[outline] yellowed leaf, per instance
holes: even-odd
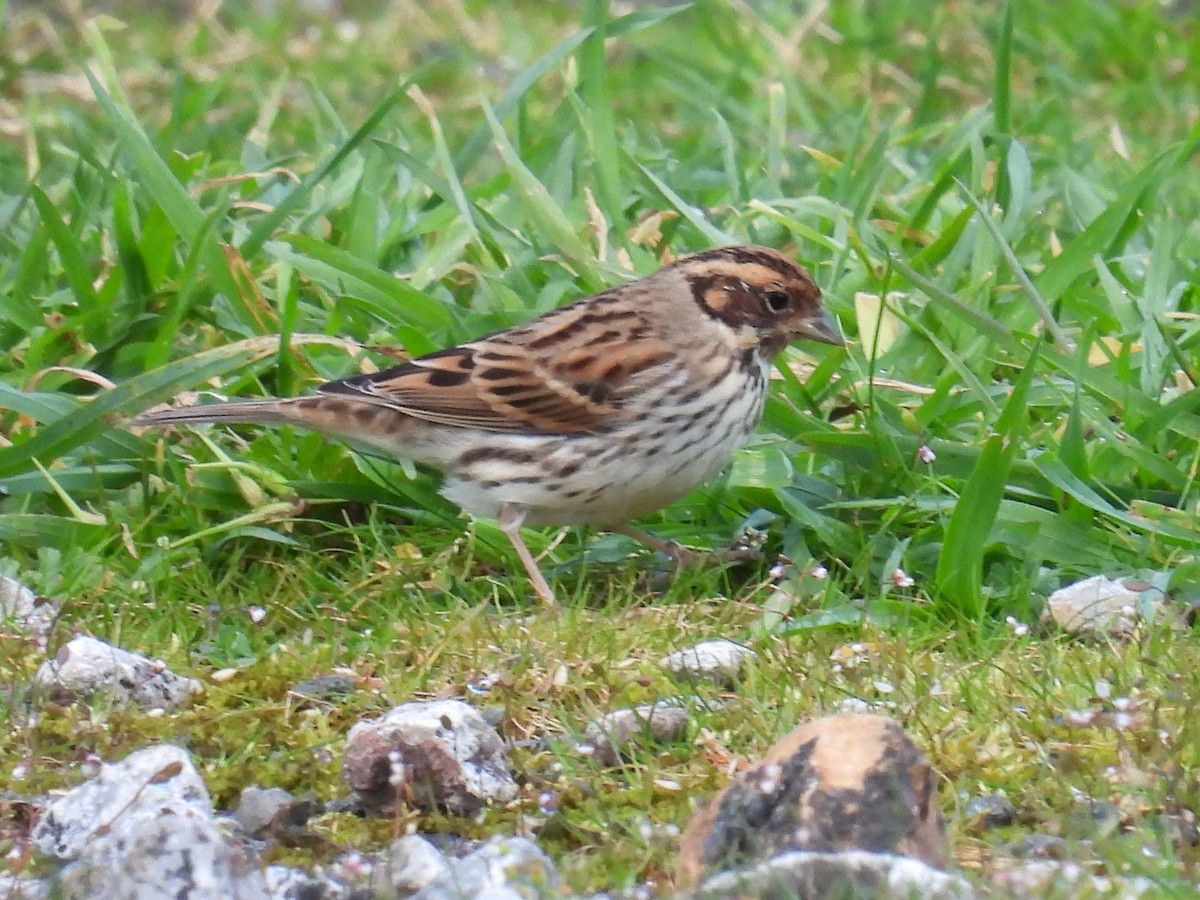
[[[854,297],[855,311],[861,345],[866,353],[876,356],[883,354],[893,345],[902,332],[902,323],[889,306],[904,295],[890,292],[885,299],[873,293],[859,292]]]
[[[660,210],[649,215],[627,232],[627,236],[631,244],[639,246],[654,246],[660,244],[662,240],[662,226],[665,222],[678,218],[679,214],[673,210]]]

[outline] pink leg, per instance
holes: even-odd
[[[503,506],[500,511],[498,518],[499,525],[512,544],[532,584],[534,590],[540,601],[549,607],[555,605],[554,595],[520,533],[521,526],[525,517],[525,511],[511,506]]]

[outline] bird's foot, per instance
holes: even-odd
[[[700,550],[687,547],[675,541],[665,540],[624,525],[613,527],[613,531],[632,538],[646,545],[656,552],[664,554],[679,568],[698,567],[707,564],[720,564],[728,562],[753,561],[762,558],[761,550],[740,541],[723,550]]]

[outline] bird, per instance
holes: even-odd
[[[442,495],[472,516],[495,520],[512,545],[539,600],[552,606],[555,596],[521,534],[522,527],[584,525],[628,535],[684,563],[687,549],[632,528],[628,521],[667,506],[719,474],[754,433],[762,417],[774,358],[798,338],[841,347],[843,339],[810,273],[782,253],[762,246],[737,244],[680,257],[646,276],[558,307],[521,324],[378,371],[321,384],[312,394],[287,398],[247,399],[144,412],[128,424],[141,427],[204,423],[294,425],[443,472]]]

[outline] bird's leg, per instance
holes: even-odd
[[[548,606],[556,605],[553,593],[521,535],[520,530],[526,514],[521,508],[510,505],[503,505],[500,510],[497,519],[501,529],[511,542],[532,584],[534,590],[541,602]]]
[[[718,563],[759,559],[762,555],[757,550],[731,547],[725,550],[704,551],[688,548],[675,541],[665,540],[623,524],[611,526],[610,530],[634,539],[644,544],[656,552],[664,553],[677,567],[695,567],[707,562]]]
[[[675,541],[665,540],[626,525],[622,524],[611,526],[612,531],[629,537],[644,544],[654,551],[664,554],[678,567],[691,567],[699,565],[704,560],[705,554],[686,547]]]

